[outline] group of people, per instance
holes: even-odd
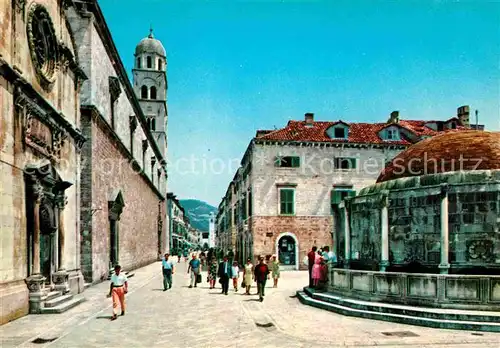
[[[307,255],[306,262],[308,266],[309,270],[309,287],[318,289],[322,287],[327,283],[328,279],[328,262],[336,262],[336,257],[334,253],[330,249],[328,245],[318,250],[317,246],[313,246],[311,250]]]
[[[267,280],[272,275],[274,282],[273,287],[277,288],[280,275],[279,262],[275,256],[273,256],[269,265],[265,263],[264,257],[260,257],[258,264],[254,266],[250,257],[242,268],[242,277],[241,288],[245,289],[245,295],[250,295],[250,290],[253,283],[256,282],[260,301],[263,301],[265,294],[265,287]],[[233,291],[238,292],[240,277],[240,267],[237,261],[231,262],[226,255],[219,264],[214,256],[207,263],[207,280],[210,289],[215,289],[218,277],[222,289],[221,294],[228,295],[230,282],[232,281]],[[190,283],[189,288],[197,287],[197,284],[201,282],[202,263],[194,252],[188,266],[187,273],[190,274]],[[164,291],[168,290],[172,285],[173,264],[169,260],[169,255],[165,253],[165,257],[162,262],[163,266],[164,284]]]
[[[280,264],[274,254],[267,265],[264,257],[259,257],[259,262],[255,267],[249,257],[243,268],[243,272],[241,287],[245,289],[245,295],[250,295],[250,290],[254,282],[256,282],[260,302],[264,300],[266,283],[272,274],[273,282],[273,287],[277,288],[280,275]],[[240,268],[237,261],[230,262],[228,256],[225,256],[219,264],[214,256],[208,263],[208,274],[207,281],[210,285],[210,289],[215,289],[217,277],[222,288],[222,294],[228,295],[230,279],[232,281],[233,289],[237,293],[239,284],[240,272]],[[125,315],[125,295],[128,291],[128,280],[126,275],[121,272],[121,267],[116,264],[111,280],[108,297],[112,297],[113,303],[113,314],[110,320],[116,320],[119,313],[117,309],[121,308],[121,316]],[[189,288],[197,287],[197,284],[201,282],[202,263],[195,252],[189,262],[187,273],[190,274],[190,283]],[[175,272],[175,266],[167,252],[162,260],[163,292],[172,288],[172,277]]]

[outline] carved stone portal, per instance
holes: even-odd
[[[30,302],[32,291],[34,294],[33,301],[36,302],[39,294],[44,291],[44,282],[53,281],[55,272],[60,269],[63,258],[59,256],[64,254],[64,227],[63,216],[64,206],[60,204],[57,198],[64,195],[65,190],[72,184],[62,180],[50,162],[46,161],[39,165],[30,165],[25,168],[26,190],[26,201],[27,233],[29,249],[30,275],[26,280],[30,293]]]

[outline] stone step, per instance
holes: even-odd
[[[41,310],[41,314],[57,314],[65,312],[70,309],[76,306],[85,301],[85,299],[82,295],[82,297],[76,297],[68,301],[66,301],[54,307],[42,308]]]
[[[475,331],[500,332],[500,324],[498,321],[492,322],[481,322],[461,320],[438,319],[389,313],[384,313],[366,310],[362,310],[336,304],[313,298],[303,291],[297,291],[297,296],[300,302],[307,305],[341,314],[343,315],[385,321],[435,328],[460,330]]]
[[[91,287],[92,285],[92,283],[84,283],[84,289],[87,289]]]
[[[69,294],[67,295],[65,295],[57,297],[45,302],[44,304],[45,308],[54,307],[55,307],[63,303],[72,299],[73,297],[73,295]]]
[[[60,291],[52,291],[48,293],[44,299],[43,297],[43,301],[49,301],[62,295],[62,292]]]
[[[461,321],[484,322],[500,322],[500,312],[450,309],[422,307],[366,301],[359,300],[340,296],[326,292],[318,292],[308,288],[304,288],[304,292],[309,296],[315,299],[355,309],[383,313],[388,313],[435,319],[456,320]]]

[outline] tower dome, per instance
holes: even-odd
[[[154,38],[152,31],[150,28],[150,34],[145,38],[140,41],[136,47],[135,52],[135,56],[148,53],[151,54],[156,54],[160,56],[165,57],[166,55],[166,51],[164,47],[160,41]]]
[[[378,183],[401,178],[426,174],[433,174],[456,171],[491,170],[496,170],[500,169],[500,132],[491,132],[471,130],[472,131],[447,132],[419,142],[398,155],[387,165],[378,178]]]

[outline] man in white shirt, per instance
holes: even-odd
[[[116,320],[118,311],[118,304],[120,304],[121,312],[121,316],[125,315],[125,295],[128,291],[128,280],[125,274],[121,273],[121,266],[117,265],[114,267],[115,273],[111,276],[111,280],[109,296],[113,297],[112,298],[113,304],[113,315],[111,320]]]

